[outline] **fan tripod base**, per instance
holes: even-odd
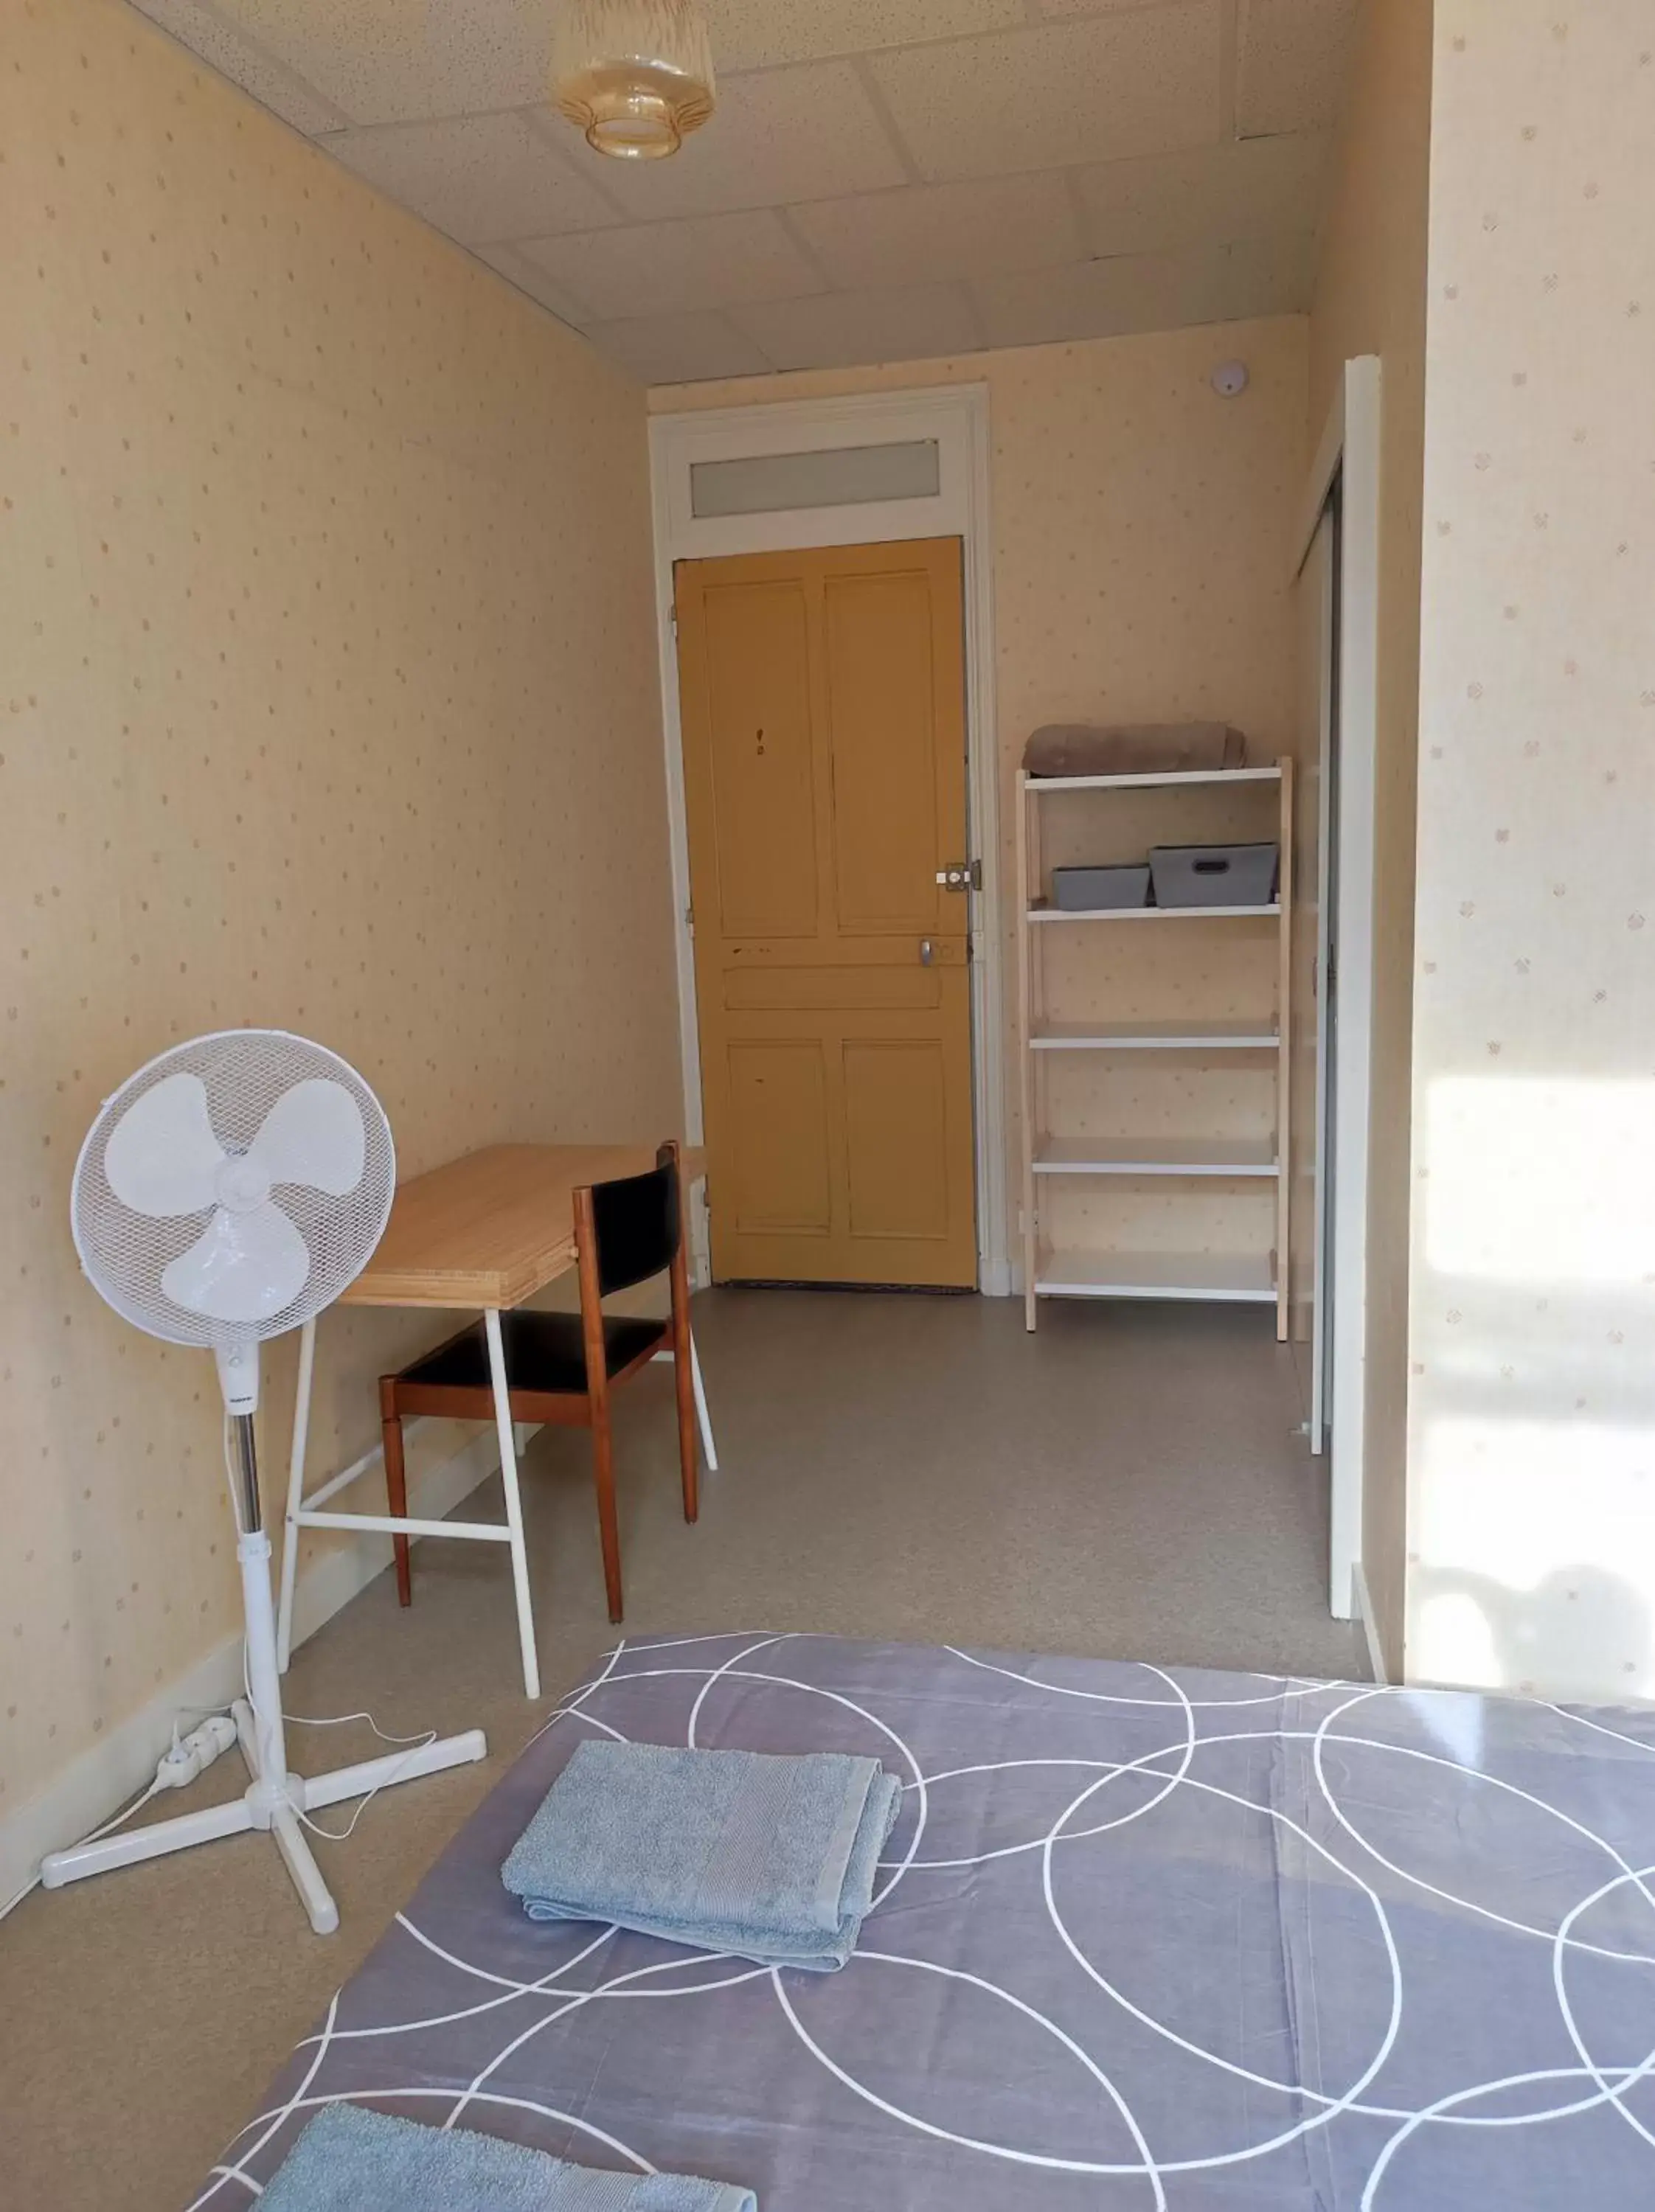
[[[234,1834],[261,1829],[271,1834],[317,1934],[337,1930],[339,1913],[314,1858],[299,1815],[485,1757],[486,1740],[479,1729],[309,1778],[289,1773],[272,1783],[259,1773],[257,1737],[252,1710],[243,1699],[232,1705],[240,1750],[253,1778],[242,1796],[170,1820],[141,1826],[52,1854],[42,1864],[41,1882],[47,1889]]]
[[[173,1819],[110,1834],[49,1855],[41,1863],[40,1883],[49,1890],[86,1877],[250,1830],[272,1834],[316,1933],[332,1933],[338,1925],[338,1910],[321,1876],[300,1816],[330,1805],[486,1757],[486,1740],[480,1729],[405,1749],[313,1777],[301,1777],[288,1771],[270,1576],[271,1545],[257,1522],[258,1492],[249,1419],[234,1421],[246,1479],[243,1510],[248,1522],[236,1546],[243,1586],[248,1696],[232,1705],[239,1746],[252,1779],[243,1796]]]

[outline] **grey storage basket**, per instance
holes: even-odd
[[[1274,842],[1184,848],[1154,848],[1149,856],[1156,903],[1162,908],[1225,907],[1266,907],[1271,903],[1276,881],[1279,846]]]
[[[1060,866],[1052,871],[1053,903],[1063,911],[1099,911],[1142,908],[1149,902],[1150,868],[1146,863],[1129,866]]]

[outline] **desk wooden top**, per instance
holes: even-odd
[[[514,1308],[574,1265],[575,1254],[572,1192],[579,1186],[646,1171],[655,1164],[653,1144],[612,1146],[495,1146],[467,1155],[398,1187],[385,1235],[368,1266],[342,1296],[343,1304],[472,1309]],[[704,1153],[685,1146],[680,1169],[686,1186],[705,1173]]]

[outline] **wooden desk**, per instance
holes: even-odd
[[[335,1476],[307,1498],[302,1489],[313,1370],[315,1321],[302,1328],[289,1474],[277,1634],[278,1663],[284,1672],[289,1654],[299,1530],[311,1527],[503,1542],[510,1548],[526,1695],[538,1698],[540,1686],[516,1467],[518,1450],[510,1410],[499,1314],[535,1295],[576,1263],[573,1195],[577,1188],[654,1169],[654,1145],[497,1146],[479,1150],[399,1186],[383,1238],[368,1265],[338,1302],[347,1305],[482,1310],[487,1335],[506,1510],[503,1525],[325,1510],[327,1500],[365,1471],[375,1453]],[[684,1189],[706,1172],[703,1152],[686,1146],[679,1157]],[[696,1395],[710,1466],[715,1466],[699,1368],[695,1362]]]
[[[502,1310],[520,1304],[575,1264],[572,1194],[576,1188],[647,1171],[655,1165],[654,1146],[496,1146],[465,1156],[398,1188],[386,1230],[374,1255],[338,1302],[352,1305]],[[705,1173],[704,1155],[696,1147],[681,1152],[681,1178],[685,1189]]]

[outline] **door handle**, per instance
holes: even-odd
[[[950,865],[935,872],[935,882],[938,886],[953,891],[980,890],[982,886],[981,862],[978,859]]]
[[[928,937],[921,939],[919,947],[919,957],[922,964],[928,967],[934,963],[934,948],[933,940]]]

